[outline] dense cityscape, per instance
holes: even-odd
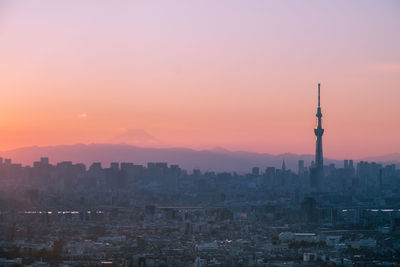
[[[315,162],[306,167],[303,160],[298,160],[298,170],[289,170],[283,160],[281,168],[270,166],[256,166],[245,175],[228,172],[216,173],[211,171],[185,170],[176,165],[170,165],[166,162],[150,162],[145,166],[127,162],[116,162],[104,168],[98,161],[87,167],[83,164],[74,164],[70,161],[51,164],[45,156],[31,166],[23,166],[8,159],[0,159],[0,266],[196,266],[387,266],[398,265],[400,260],[400,171],[395,165],[361,161],[343,160],[343,166],[323,165],[322,142],[323,129],[320,99],[318,94]]]

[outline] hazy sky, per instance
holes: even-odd
[[[272,153],[314,153],[315,141],[314,132],[318,81],[322,84],[322,108],[325,133],[323,140],[325,156],[336,158],[369,156],[396,152],[400,152],[400,1],[204,1],[6,1],[0,1],[0,150],[30,145],[47,145],[100,142],[131,142],[136,144],[204,149],[220,146],[230,149]]]

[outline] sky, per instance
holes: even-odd
[[[232,0],[172,1],[62,1],[3,1],[0,6],[0,150],[36,145],[40,146],[82,143],[130,143],[136,145],[162,147],[184,147],[198,149],[222,148],[277,154],[288,152],[303,154],[315,153],[314,129],[317,100],[317,83],[321,83],[321,101],[325,133],[323,137],[324,155],[331,158],[356,158],[400,152],[400,2],[383,0],[335,1],[238,1]]]

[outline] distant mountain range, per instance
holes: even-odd
[[[379,156],[371,157],[366,157],[359,160],[368,161],[372,161],[384,163],[391,164],[391,163],[396,164],[400,164],[400,153],[391,153],[393,154],[388,154]]]
[[[20,163],[24,165],[31,165],[33,161],[37,161],[41,157],[48,157],[52,165],[62,161],[71,161],[74,163],[84,163],[88,166],[94,162],[101,162],[103,166],[107,166],[112,162],[132,162],[136,164],[147,164],[147,162],[166,162],[169,164],[179,164],[181,167],[190,171],[195,168],[205,171],[209,170],[218,172],[225,171],[243,173],[250,172],[252,167],[259,167],[262,171],[268,166],[281,167],[284,159],[288,169],[297,171],[298,160],[303,159],[308,167],[314,159],[314,155],[306,154],[302,155],[287,153],[278,155],[241,151],[231,151],[221,148],[217,148],[210,150],[197,150],[182,148],[150,148],[140,147],[124,144],[77,144],[75,145],[65,145],[42,147],[35,146],[21,148],[0,152],[0,156],[4,158],[11,158],[13,162]],[[371,157],[357,160],[363,160],[390,163],[400,163],[400,153],[375,157]],[[335,163],[338,167],[343,166],[342,160],[326,159],[325,164]]]

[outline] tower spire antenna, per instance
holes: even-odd
[[[318,83],[318,107],[320,107],[320,83]]]

